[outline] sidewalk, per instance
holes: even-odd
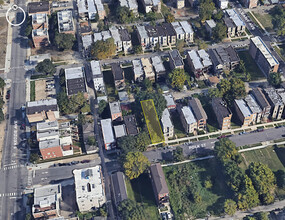
[[[101,160],[98,154],[96,153],[97,154],[83,155],[79,155],[78,157],[74,157],[65,159],[57,160],[49,162],[45,162],[28,166],[27,167],[28,170],[35,170],[46,169],[55,164],[62,163],[69,163],[73,161],[93,160]]]

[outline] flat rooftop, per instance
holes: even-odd
[[[181,109],[182,112],[185,119],[187,123],[188,124],[190,125],[197,122],[193,113],[190,107],[188,106],[183,106]]]
[[[65,69],[65,74],[66,80],[75,79],[81,78],[85,77],[83,75],[83,67],[72,67],[74,68],[69,68]]]

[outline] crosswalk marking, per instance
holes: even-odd
[[[3,168],[3,170],[7,170],[14,169],[21,167],[25,167],[25,165],[21,165],[23,164],[19,165],[14,165],[8,166]]]
[[[0,198],[3,197],[18,197],[23,195],[23,193],[21,192],[19,193],[13,192],[11,193],[3,193],[1,194],[0,192]]]

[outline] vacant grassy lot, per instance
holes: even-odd
[[[253,13],[258,20],[263,26],[267,31],[272,31],[273,29],[272,18],[270,14],[262,13],[264,14],[255,13],[255,12]]]
[[[275,46],[274,45],[274,49],[278,54],[281,58],[282,59],[285,61],[285,44],[282,44],[280,45],[277,46],[279,47]]]
[[[261,162],[268,165],[271,170],[272,168],[272,171],[276,171],[280,169],[284,169],[284,166],[280,159],[280,156],[281,152],[285,150],[285,148],[280,148],[280,149],[272,147],[266,147],[266,148],[250,151],[242,153],[241,154],[243,158],[243,161],[240,166],[244,169],[246,169],[248,165],[252,162]]]
[[[118,95],[117,91],[115,87],[113,75],[111,71],[103,71],[103,78],[105,83],[108,99],[109,102],[112,102],[118,100]]]
[[[258,80],[264,78],[265,78],[264,74],[263,74],[250,55],[248,51],[239,51],[238,54],[240,58],[245,64],[245,66],[247,70],[251,76],[251,80]]]
[[[151,140],[153,144],[156,143],[160,143],[164,141],[164,137],[156,111],[153,100],[151,99],[149,100],[147,100],[141,101],[141,104],[145,119]]]
[[[30,101],[35,101],[35,81],[30,81]]]
[[[7,44],[7,22],[5,17],[1,17],[0,20],[0,45],[1,43],[0,52],[0,69],[5,67],[6,48]]]
[[[156,220],[160,219],[159,216],[157,207],[155,203],[154,192],[153,193],[151,182],[147,174],[142,174],[140,177],[132,181],[126,180],[126,186],[127,190],[128,198],[142,204],[144,208],[145,212],[148,216],[149,218],[147,219],[152,220]]]
[[[206,217],[208,213],[215,215],[220,215],[223,211],[223,204],[226,199],[231,197],[230,191],[225,182],[224,176],[221,171],[222,169],[215,159],[210,159],[197,162],[188,163],[176,166],[167,167],[163,168],[165,173],[166,179],[170,192],[170,202],[176,219],[194,219]]]
[[[177,138],[181,138],[186,137],[186,132],[185,132],[182,124],[178,113],[177,111],[173,111],[172,113],[171,111],[171,116],[174,127],[174,132],[177,137]]]

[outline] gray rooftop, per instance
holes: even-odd
[[[284,104],[280,96],[279,96],[274,88],[270,87],[271,88],[265,88],[264,90],[266,93],[268,97],[272,104],[277,105],[284,105]]]
[[[189,125],[197,122],[193,113],[190,107],[188,106],[183,106],[181,109],[181,110],[186,121]]]
[[[138,77],[144,75],[143,67],[140,59],[136,59],[132,60],[133,67],[134,73],[134,74],[138,76]]]
[[[235,26],[239,27],[240,26],[245,26],[244,22],[242,20],[238,14],[234,9],[227,9],[226,11],[228,15],[232,20],[235,25]]]
[[[118,102],[111,102],[113,103],[109,103],[111,114],[111,115],[116,114],[121,112],[121,110],[120,103]]]
[[[214,20],[212,18],[211,20],[207,20],[205,21],[207,25],[211,28],[217,27],[216,26],[216,24]]]
[[[126,136],[126,129],[124,124],[122,125],[120,125],[114,126],[114,129],[116,138],[120,138],[121,137]]]
[[[103,135],[104,143],[107,144],[115,142],[114,133],[113,134],[112,124],[112,120],[110,119],[102,119],[101,122],[101,126]]]
[[[146,31],[145,26],[139,25],[137,25],[137,30],[141,38],[148,38],[148,32]]]
[[[161,119],[161,121],[163,128],[169,128],[173,127],[173,125],[171,119],[170,114],[167,108],[163,111]]]
[[[183,29],[186,33],[191,33],[189,34],[194,33],[192,28],[190,24],[189,25],[188,21],[180,21],[180,24]]]
[[[245,101],[242,99],[235,99],[235,102],[242,114],[244,118],[249,117],[252,113],[250,109],[247,105]]]
[[[160,56],[155,56],[151,57],[152,64],[154,68],[156,73],[165,72],[165,68],[163,64],[162,60]]]
[[[170,56],[175,64],[175,66],[180,66],[184,65],[183,60],[178,51],[179,50],[174,49],[176,50],[173,50],[169,52]]]
[[[256,101],[253,95],[252,94],[248,94],[245,98],[245,100],[247,104],[251,111],[251,112],[256,113],[261,113],[262,111],[260,107]]]
[[[65,69],[65,76],[66,80],[75,79],[83,78],[84,77],[83,72],[83,67],[72,67],[74,68],[69,68]]]
[[[92,44],[93,43],[92,39],[92,35],[86,35],[82,36],[82,41],[84,49],[85,48],[89,48]]]
[[[112,183],[114,191],[115,202],[118,203],[128,198],[126,189],[125,180],[124,174],[121,172],[117,172],[111,175]]]
[[[177,35],[180,35],[185,33],[179,22],[173,22],[171,23],[173,27],[174,28]]]
[[[37,123],[36,128],[37,126],[37,131],[48,129],[53,128],[58,128],[59,124],[58,125],[58,121],[53,121],[49,122],[43,122]]]
[[[100,61],[97,61],[93,60],[90,62],[92,73],[93,76],[103,76],[102,73],[101,68]]]
[[[60,140],[58,139],[53,139],[51,140],[47,140],[39,142],[39,149],[46,149],[48,148],[60,146]]]

